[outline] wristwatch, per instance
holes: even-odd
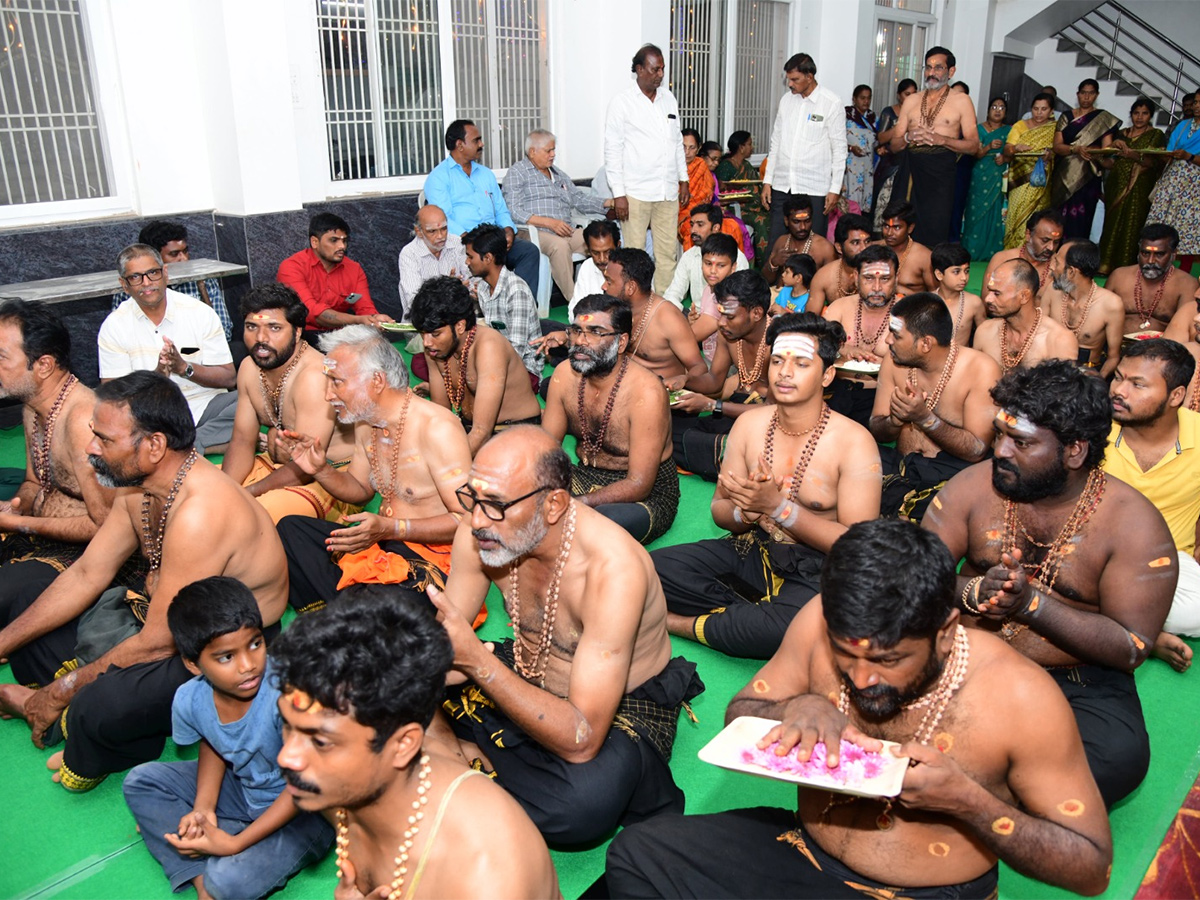
[[[195,371],[193,365],[189,362],[186,367],[183,373],[183,377],[190,380],[194,375]]]
[[[723,416],[723,400],[716,400],[713,405],[712,414],[718,417]]]

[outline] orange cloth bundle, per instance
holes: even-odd
[[[343,554],[338,563],[343,573],[337,585],[338,591],[353,584],[400,584],[412,579],[418,582],[414,589],[422,590],[431,583],[439,589],[444,589],[445,580],[443,576],[449,572],[451,545],[427,545],[405,542],[408,547],[417,553],[431,565],[420,565],[420,561],[412,561],[399,554],[387,552],[376,543],[361,551]],[[485,604],[480,610],[473,624],[473,628],[477,629],[487,620],[487,609]],[[414,572],[414,563],[418,571]]]

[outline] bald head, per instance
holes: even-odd
[[[444,248],[447,242],[448,232],[447,220],[444,212],[440,207],[431,204],[423,207],[417,212],[414,234],[427,245],[434,254],[438,255]]]
[[[548,432],[535,425],[521,425],[507,429],[488,440],[476,455],[476,468],[499,471],[504,470],[523,484],[528,480],[527,490],[537,487],[569,490],[570,478],[570,461],[562,447]]]

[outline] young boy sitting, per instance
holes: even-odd
[[[971,258],[967,250],[957,243],[940,243],[931,250],[931,267],[938,284],[937,293],[947,305],[954,319],[954,340],[961,346],[971,346],[974,331],[987,317],[987,311],[980,297],[966,292],[965,288],[969,279]]]
[[[318,815],[297,812],[275,758],[282,746],[279,694],[268,661],[260,613],[252,593],[240,581],[225,577],[208,577],[180,589],[167,611],[168,625],[185,666],[198,677],[180,686],[173,701],[173,739],[178,745],[201,743],[197,762],[147,763],[132,769],[124,783],[124,794],[148,849],[162,866],[174,892],[191,880],[200,898],[259,898],[285,883],[297,870],[323,857],[335,839],[332,827]]]
[[[805,312],[809,297],[809,287],[816,272],[815,261],[807,254],[792,254],[787,257],[780,273],[783,286],[775,296],[769,312],[773,315],[791,312]]]

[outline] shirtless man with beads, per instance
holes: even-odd
[[[864,216],[852,214],[840,215],[835,229],[834,242],[840,257],[819,268],[812,281],[806,311],[820,314],[823,308],[843,297],[856,295],[858,288],[858,255],[871,243],[872,223]]]
[[[854,525],[834,544],[821,574],[821,593],[793,621],[778,652],[731,701],[725,721],[748,715],[782,721],[761,736],[757,749],[809,760],[818,741],[826,746],[830,765],[841,759],[840,738],[862,749],[909,758],[898,798],[864,798],[807,787],[798,788],[796,809],[760,807],[706,815],[669,815],[624,830],[609,847],[605,880],[612,897],[984,897],[996,894],[999,859],[1028,876],[1083,894],[1098,894],[1107,886],[1113,854],[1109,825],[1068,706],[1046,673],[991,635],[960,627],[953,559],[938,540],[911,523],[877,520]],[[884,749],[880,738],[901,743],[894,751]]]
[[[1121,297],[1125,307],[1124,333],[1167,330],[1164,336],[1181,341],[1177,333],[1176,316],[1181,317],[1184,333],[1195,308],[1190,302],[1197,292],[1198,282],[1194,276],[1175,267],[1175,255],[1179,240],[1178,232],[1171,226],[1163,223],[1148,223],[1139,236],[1138,258],[1135,264],[1114,269],[1106,281],[1106,287]]]
[[[1038,277],[1038,285],[1034,296],[1039,295],[1050,279],[1049,267],[1051,259],[1060,246],[1063,234],[1063,224],[1057,210],[1045,209],[1033,213],[1027,221],[1025,242],[1018,248],[1002,250],[993,255],[985,271],[982,284],[986,288],[991,276],[1000,265],[1015,259],[1021,259],[1033,266]]]
[[[1099,271],[1100,253],[1097,245],[1085,239],[1069,239],[1059,248],[1050,264],[1051,279],[1042,296],[1041,307],[1050,318],[1061,323],[1075,335],[1078,343],[1078,362],[1107,378],[1115,369],[1120,358],[1125,312],[1121,298],[1111,291],[1096,284],[1095,278]]]
[[[1064,359],[1076,362],[1078,354],[1078,341],[1070,330],[1046,314],[1036,303],[1038,277],[1035,267],[1023,260],[1017,259],[1002,263],[990,273],[984,283],[984,302],[990,318],[976,330],[973,348],[986,353],[999,363],[1004,372],[1019,368],[1028,369],[1047,359]]]
[[[1170,608],[1179,571],[1175,546],[1163,517],[1141,493],[1118,479],[1107,477],[1101,467],[1111,428],[1112,407],[1105,381],[1079,369],[1073,361],[1057,360],[1007,374],[991,392],[998,409],[993,460],[973,466],[951,479],[932,504],[922,524],[943,539],[955,559],[966,558],[959,579],[960,605],[972,625],[996,634],[1050,672],[1072,705],[1096,783],[1109,807],[1137,787],[1149,765],[1149,744],[1132,672],[1150,655]]]
[[[933,271],[930,248],[912,239],[912,231],[917,217],[911,203],[898,201],[893,203],[884,211],[881,227],[884,244],[892,249],[898,257],[897,282],[897,293],[902,296],[924,291],[933,291],[938,283]]]
[[[477,760],[524,807],[549,843],[575,844],[603,839],[617,826],[667,811],[683,811],[683,797],[667,766],[681,705],[703,690],[692,663],[672,657],[662,591],[648,555],[625,531],[570,495],[571,463],[554,436],[532,426],[518,426],[494,438],[481,449],[459,496],[468,515],[454,538],[452,573],[444,593],[429,591],[453,646],[455,677],[461,682],[448,688],[447,699],[429,732],[466,763]],[[513,624],[513,639],[494,644],[482,642],[471,629],[469,617],[481,606],[493,585],[500,589]]]

